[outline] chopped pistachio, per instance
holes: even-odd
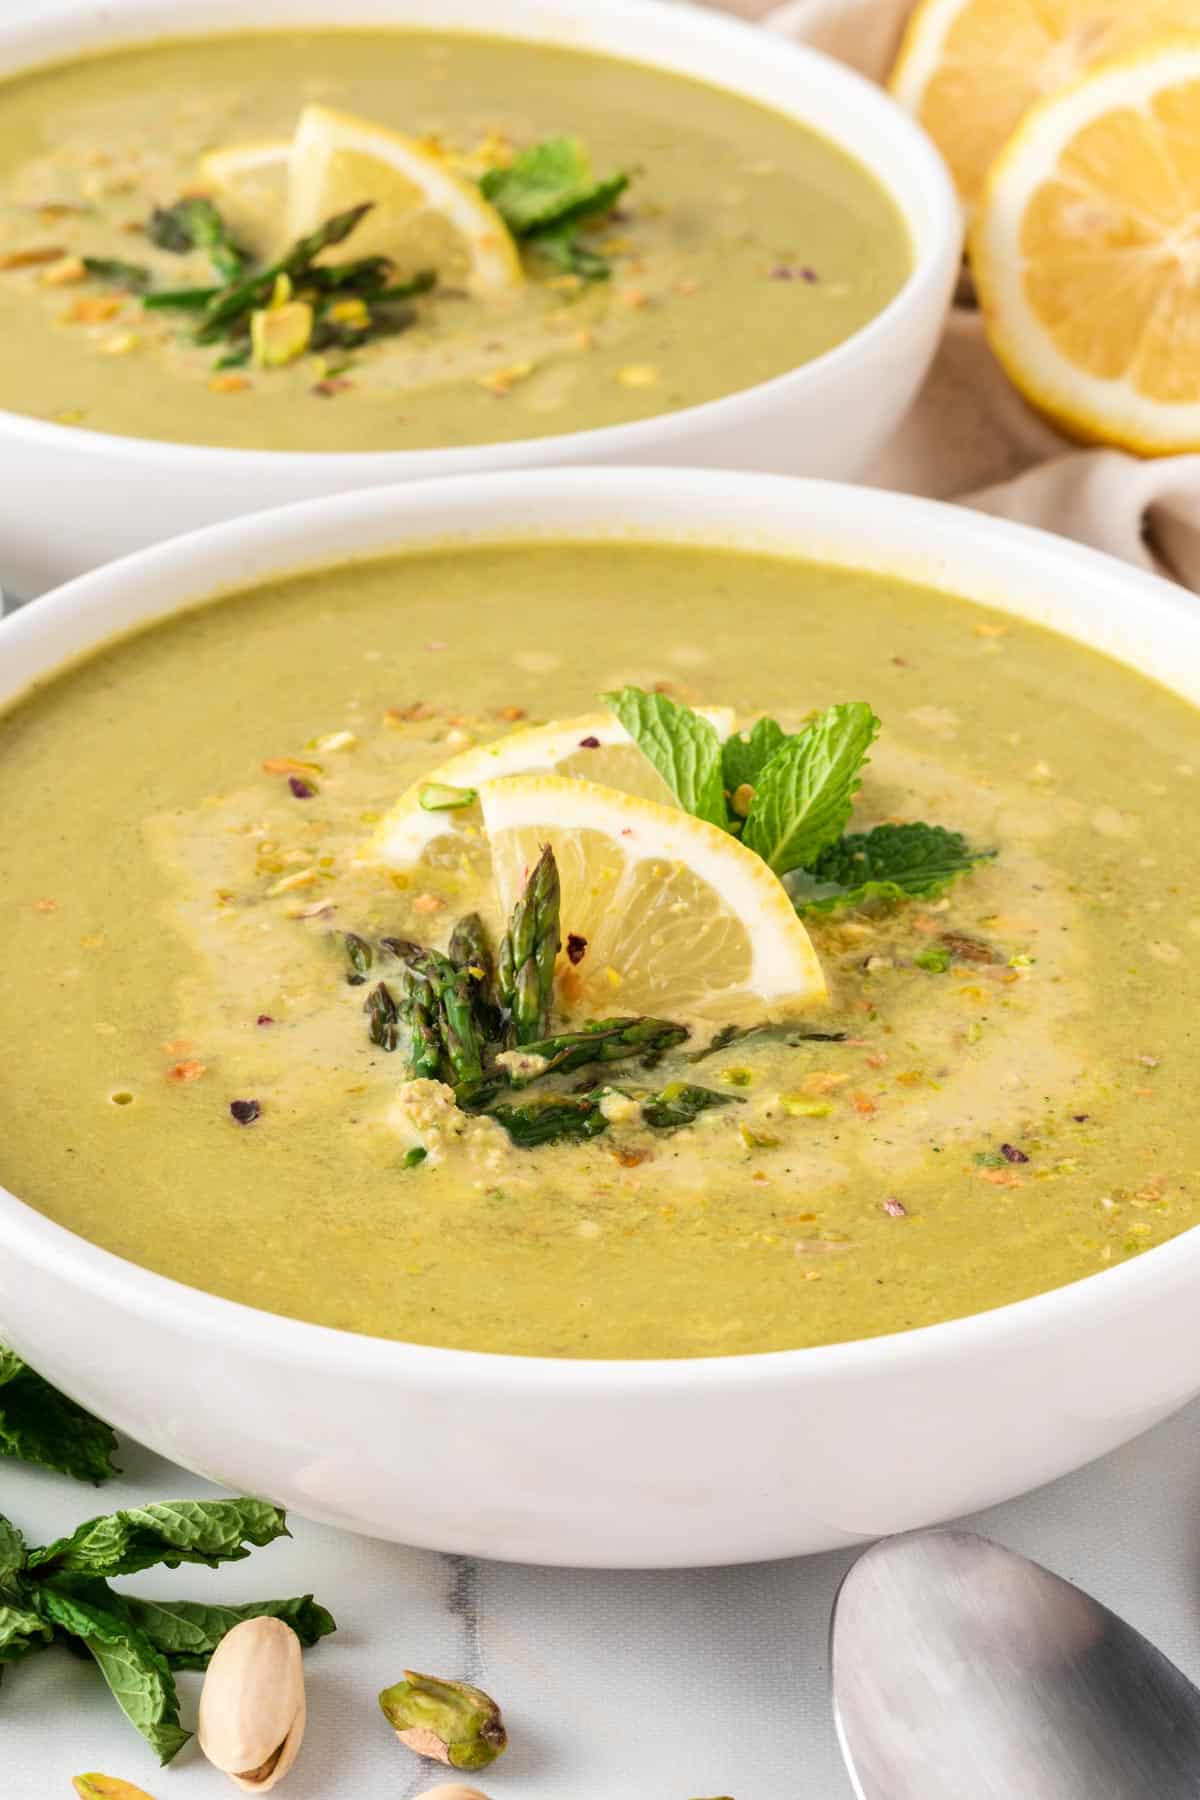
[[[436,782],[428,782],[421,788],[419,796],[420,807],[427,811],[459,810],[471,806],[476,798],[475,790]]]
[[[87,273],[86,266],[82,258],[77,256],[70,256],[59,259],[45,268],[39,278],[41,285],[54,287],[74,284],[85,280]]]
[[[306,301],[289,301],[278,306],[273,300],[271,306],[251,312],[250,325],[253,360],[256,366],[264,368],[281,367],[305,353],[311,339],[314,319],[313,307]]]
[[[0,252],[0,271],[17,270],[57,262],[65,255],[63,246],[45,246]]]

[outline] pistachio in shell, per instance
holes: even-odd
[[[497,1704],[484,1691],[462,1682],[439,1679],[408,1670],[404,1680],[380,1692],[379,1703],[401,1742],[418,1754],[445,1763],[458,1770],[472,1771],[488,1767],[507,1747],[507,1736]]]
[[[300,1638],[280,1619],[265,1616],[245,1620],[225,1635],[212,1656],[201,1692],[197,1736],[204,1755],[242,1791],[262,1793],[275,1786],[290,1769],[299,1750],[307,1718]]]
[[[457,1783],[441,1785],[424,1793],[418,1800],[489,1800],[480,1790]]]

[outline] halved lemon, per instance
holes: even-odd
[[[669,786],[637,748],[613,713],[605,711],[519,730],[459,753],[410,786],[380,823],[359,859],[404,869],[428,857],[440,863],[458,860],[464,851],[482,852],[479,803],[428,811],[421,801],[432,789],[473,795],[484,782],[520,775],[550,773],[586,779],[664,804],[673,803]],[[735,713],[728,707],[698,708],[724,740],[733,729]]]
[[[1200,39],[1164,45],[1102,67],[1032,112],[992,169],[972,235],[971,254],[990,342],[1013,380],[1036,406],[1075,436],[1153,455],[1200,450]]]
[[[303,109],[290,150],[287,181],[286,232],[293,238],[307,234],[332,215],[368,200],[374,209],[343,245],[325,254],[330,261],[380,254],[392,259],[400,280],[427,268],[436,270],[442,283],[465,286],[478,293],[499,294],[519,287],[524,279],[518,248],[503,221],[472,181],[462,178],[430,145],[372,122],[316,104]]]
[[[691,1021],[745,1026],[797,1014],[827,999],[826,983],[817,954],[780,881],[764,862],[727,833],[679,809],[588,782],[553,776],[520,776],[484,784],[479,793],[499,906],[507,916],[544,844],[554,847],[562,888],[562,931],[584,945],[576,961],[562,958],[558,980],[562,1010],[569,1016],[644,1012]]]
[[[979,0],[922,0],[910,19],[889,84],[896,97],[919,118],[946,158],[961,195],[971,206],[979,200],[990,165],[1029,107],[1063,88],[1100,61],[1128,54],[1149,42],[1177,31],[1197,30],[1200,19],[1194,0]]]

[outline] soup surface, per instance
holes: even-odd
[[[0,112],[0,406],[105,432],[211,445],[298,450],[385,450],[475,444],[617,425],[712,399],[780,374],[843,341],[878,313],[897,292],[911,267],[907,230],[893,202],[863,169],[822,137],[773,112],[696,81],[568,49],[453,34],[346,30],[165,42],[42,69],[5,84]],[[302,107],[314,101],[413,136],[475,175],[551,137],[580,139],[598,176],[632,175],[618,212],[587,224],[588,257],[604,259],[608,278],[588,279],[552,260],[542,239],[524,247],[525,281],[511,292],[472,296],[450,279],[387,315],[387,328],[360,346],[351,341],[271,367],[231,367],[247,345],[242,337],[196,346],[196,312],[150,310],[113,275],[94,277],[84,258],[135,265],[153,290],[202,287],[215,279],[206,251],[163,248],[146,234],[150,213],[200,189],[227,203],[204,169],[207,152],[291,137]],[[239,241],[261,266],[279,246],[281,206],[265,173],[262,208],[233,215]]]
[[[0,1182],[51,1218],[118,1254],[205,1290],[331,1326],[444,1346],[583,1357],[695,1356],[817,1344],[928,1324],[1044,1290],[1114,1264],[1196,1223],[1200,1139],[1191,1054],[1200,999],[1200,851],[1177,827],[1200,769],[1196,712],[1155,685],[1053,634],[905,582],[762,555],[628,543],[448,547],[302,575],[202,606],[109,647],[17,703],[0,722]],[[383,933],[443,946],[457,916],[477,904],[494,930],[496,906],[467,853],[406,876],[362,851],[401,791],[461,747],[596,707],[598,693],[626,681],[791,722],[846,695],[867,695],[884,723],[855,805],[857,827],[891,819],[937,821],[996,851],[939,898],[806,916],[832,990],[829,1005],[688,1063],[713,1034],[699,1022],[653,1075],[615,1065],[612,1080],[703,1082],[729,1099],[678,1130],[649,1130],[633,1105],[595,1140],[521,1148],[491,1118],[462,1120],[444,1087],[406,1081],[405,1057],[369,1041],[362,984],[348,984],[344,933],[371,939],[384,974]]]

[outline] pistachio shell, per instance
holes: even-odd
[[[73,1785],[81,1800],[151,1800],[144,1790],[120,1779],[95,1772],[73,1777]],[[461,1791],[464,1795],[469,1791],[465,1789]]]
[[[198,1739],[204,1755],[243,1791],[264,1792],[276,1785],[292,1766],[302,1741],[306,1715],[300,1641],[294,1631],[280,1619],[261,1617],[241,1622],[222,1639],[210,1662],[200,1697]]]

